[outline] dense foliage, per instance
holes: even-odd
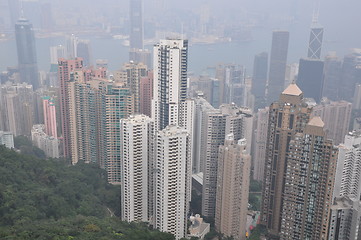
[[[173,239],[172,235],[149,230],[145,224],[130,224],[119,221],[114,215],[119,215],[120,207],[120,188],[107,183],[106,172],[91,164],[79,164],[75,166],[67,166],[64,162],[41,159],[32,155],[19,154],[0,145],[0,239],[133,239]]]

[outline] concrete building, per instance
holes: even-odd
[[[39,125],[34,125],[31,132],[31,137],[33,144],[39,148],[44,151],[45,155],[48,157],[54,158],[58,158],[60,157],[59,150],[59,141],[58,139],[48,135],[45,132],[45,125],[41,124],[37,124]]]
[[[135,114],[136,113],[140,113],[140,104],[141,100],[140,97],[141,93],[140,90],[141,80],[143,77],[147,77],[148,73],[147,72],[147,66],[142,63],[130,62],[125,64],[124,64],[119,74],[120,78],[119,80],[122,82],[126,83],[127,87],[130,89],[131,93],[133,95],[134,103],[133,102]]]
[[[172,233],[177,240],[186,236],[187,230],[187,215],[189,210],[190,192],[190,186],[191,174],[190,170],[191,166],[191,156],[188,131],[176,126],[169,126],[157,133],[156,140],[155,169],[155,187],[154,192],[155,196],[154,201],[154,227],[160,231]]]
[[[206,234],[210,232],[210,224],[204,222],[203,218],[201,218],[199,214],[194,215],[196,216],[192,216],[190,217],[191,225],[188,230],[189,230],[189,232],[188,237],[192,238],[193,237],[203,240]]]
[[[229,134],[226,138],[225,143],[219,147],[217,182],[216,205],[215,228],[216,226],[217,231],[229,237],[232,237],[236,240],[242,240],[246,239],[246,222],[248,206],[248,200],[251,162],[251,158],[246,149],[247,143],[245,139],[238,140],[238,142],[235,141],[233,134]]]
[[[10,132],[14,134],[14,136],[24,135],[27,136],[31,136],[31,130],[34,123],[38,114],[36,107],[35,100],[35,95],[33,90],[33,86],[25,83],[19,84],[14,84],[8,83],[0,86],[0,130]]]
[[[15,25],[15,32],[17,49],[18,61],[18,65],[20,76],[20,82],[24,82],[33,86],[34,90],[38,89],[40,86],[38,71],[37,58],[35,42],[35,38],[32,25],[27,19],[21,18]]]
[[[327,140],[323,122],[320,117],[313,117],[306,126],[303,133],[297,133],[294,137],[294,139],[290,141],[287,159],[282,214],[281,232],[280,235],[281,239],[327,239],[330,213],[330,209],[332,202],[332,196],[337,158],[337,148],[333,146],[332,140]]]
[[[179,125],[180,108],[180,104],[186,100],[187,96],[187,61],[188,41],[186,40],[166,39],[168,40],[161,40],[159,44],[155,45],[154,50],[154,74],[153,89],[152,112],[152,116],[155,120],[155,128],[161,130],[170,125]]]
[[[330,220],[330,224],[328,236],[328,240],[332,240],[345,239],[343,240],[359,239],[359,229],[361,212],[360,211],[360,202],[356,199],[351,199],[347,197],[338,197],[340,198],[335,198],[331,207]]]
[[[268,80],[267,103],[268,105],[277,100],[279,96],[283,90],[285,79],[285,75],[287,60],[288,49],[289,37],[289,31],[273,31],[272,42],[270,61]]]
[[[253,179],[259,181],[263,181],[264,179],[264,171],[266,155],[267,135],[268,127],[269,109],[268,107],[263,109],[259,109],[259,110],[257,114],[257,124],[256,128],[254,152],[252,156],[253,160]]]
[[[148,199],[148,189],[149,185],[153,184],[153,179],[148,176],[150,162],[152,159],[152,151],[151,147],[152,137],[152,122],[150,118],[144,115],[135,115],[121,121],[120,126],[121,140],[121,173],[122,171],[121,180],[121,187],[122,191],[121,198],[121,206],[122,220],[130,222],[137,221],[148,222],[150,218],[148,209],[153,207]]]
[[[202,214],[205,216],[209,216],[214,217],[215,215],[216,200],[218,156],[219,146],[224,144],[224,141],[227,134],[233,133],[235,141],[244,138],[251,143],[252,139],[253,117],[249,112],[249,109],[245,111],[243,109],[231,104],[221,105],[220,109],[211,109],[202,113],[202,121],[200,147],[200,160],[201,170],[204,174],[203,183],[202,206]],[[250,152],[250,146],[247,146],[247,151]]]
[[[352,108],[352,104],[348,102],[344,101],[339,101],[335,102],[327,100],[328,99],[324,99],[321,103],[313,108],[312,115],[321,117],[325,124],[325,129],[327,132],[327,137],[333,140],[335,145],[337,145],[343,142],[345,136],[348,132],[350,121]]]
[[[361,217],[361,207],[360,203],[361,191],[361,178],[360,174],[361,170],[361,134],[360,129],[347,134],[344,139],[343,143],[338,146],[338,155],[333,196],[334,201],[332,207],[330,228],[329,229],[329,240],[340,239],[360,239],[359,228]]]
[[[58,138],[57,131],[57,123],[56,108],[54,99],[46,96],[47,97],[43,97],[42,101],[43,105],[44,123],[45,127],[45,133],[49,136],[51,136],[55,138]]]
[[[141,77],[140,82],[140,113],[148,116],[151,117],[151,104],[153,97],[153,72],[151,71],[149,71],[147,75],[148,76]]]
[[[307,105],[304,101],[302,92],[296,84],[291,84],[281,93],[279,100],[271,104],[269,111],[268,128],[268,132],[266,149],[265,168],[263,184],[263,188],[261,208],[261,223],[266,226],[270,234],[278,236],[281,229],[281,216],[283,205],[283,194],[286,175],[286,160],[289,144],[296,133],[301,133],[304,131],[304,127],[308,122],[311,114],[312,108]]]
[[[5,145],[6,148],[10,148],[10,149],[14,148],[14,135],[10,132],[8,132],[0,131],[0,145]]]

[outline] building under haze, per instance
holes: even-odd
[[[316,16],[315,15],[311,26],[310,38],[309,41],[308,52],[307,57],[311,59],[319,59],[321,58],[321,54],[323,38],[324,28],[319,24]]]
[[[17,21],[15,25],[15,31],[16,41],[18,60],[18,65],[20,76],[20,82],[25,82],[32,85],[35,91],[40,87],[38,72],[37,58],[35,42],[35,38],[32,24],[26,19],[22,18]]]
[[[324,66],[324,62],[318,59],[300,59],[298,76],[297,79],[297,84],[302,90],[304,94],[304,97],[309,98],[313,98],[318,104],[321,100],[322,96],[324,77],[323,74]]]
[[[268,80],[267,104],[271,104],[274,101],[276,101],[283,90],[284,89],[285,75],[287,61],[289,38],[289,31],[274,31],[272,37],[272,43],[270,61]]]
[[[268,54],[266,51],[255,56],[254,60],[253,71],[252,87],[251,91],[253,95],[257,98],[264,98],[266,89],[268,72]]]

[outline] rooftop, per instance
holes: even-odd
[[[322,127],[323,128],[325,124],[324,123],[320,117],[316,116],[317,117],[313,117],[309,122],[308,125],[319,127]]]
[[[302,92],[298,86],[294,83],[290,84],[282,93],[282,94],[295,96],[299,96],[303,93]]]

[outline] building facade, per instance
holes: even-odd
[[[324,124],[320,117],[313,117],[306,126],[303,133],[297,133],[289,144],[289,148],[287,157],[286,172],[284,184],[284,196],[283,200],[281,229],[280,238],[286,240],[303,239],[307,240],[316,239],[328,239],[328,228],[330,221],[330,210],[332,202],[332,197],[337,157],[337,148],[333,146],[332,140],[327,140],[324,128]]]
[[[251,162],[251,158],[246,149],[247,141],[244,139],[239,140],[238,142],[234,141],[234,136],[231,134],[226,137],[225,144],[219,147],[217,183],[216,204],[215,226],[218,231],[226,236],[231,237],[237,240],[242,240],[246,239],[246,222],[248,207],[248,200]]]
[[[266,149],[265,168],[263,184],[263,188],[261,210],[261,223],[266,226],[270,234],[279,236],[281,228],[281,215],[283,206],[283,195],[286,173],[286,160],[288,149],[290,142],[297,132],[298,133],[303,132],[305,126],[309,120],[312,108],[305,104],[302,91],[301,91],[296,84],[291,84],[284,90],[280,96],[279,101],[272,103],[269,110],[268,128]]]

